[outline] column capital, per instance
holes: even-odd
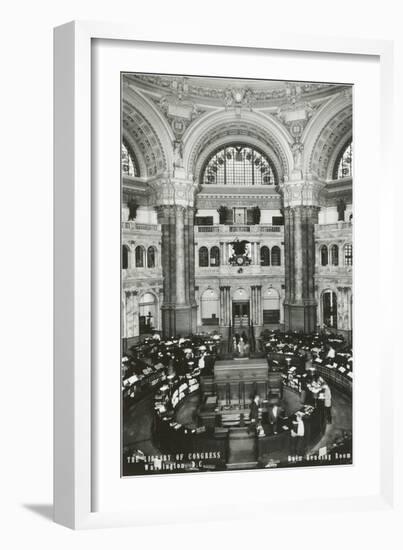
[[[169,217],[170,219],[171,209],[171,205],[156,205],[155,208],[157,212],[158,223],[168,223]]]
[[[152,203],[158,206],[161,205],[176,205],[186,207],[194,207],[195,194],[197,190],[197,184],[191,179],[185,179],[169,177],[162,177],[148,182],[152,190]]]
[[[181,216],[183,217],[183,215],[185,211],[185,206],[177,204],[173,205],[173,208],[177,218]]]
[[[281,190],[283,197],[284,207],[293,208],[299,206],[308,206],[319,207],[320,203],[321,193],[325,186],[323,182],[312,178],[303,180],[284,182],[281,186]]]

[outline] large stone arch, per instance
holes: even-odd
[[[131,145],[136,144],[136,152],[140,152],[146,169],[142,176],[151,177],[170,171],[173,164],[172,146],[173,134],[169,126],[163,118],[156,110],[150,101],[127,86],[123,88],[122,115],[122,132],[125,138]]]
[[[335,162],[337,153],[346,141],[346,135],[351,137],[352,127],[352,103],[351,94],[348,90],[343,92],[325,104],[311,120],[305,129],[302,138],[305,154],[304,172],[311,174],[322,180],[332,179],[330,175],[332,168],[331,161]]]
[[[208,156],[213,150],[226,142],[241,141],[259,147],[270,159],[276,168],[280,182],[287,178],[292,169],[293,161],[290,145],[291,139],[287,131],[273,118],[261,113],[257,114],[253,112],[242,112],[239,118],[231,111],[221,111],[218,113],[214,113],[205,117],[189,128],[184,137],[184,144],[183,159],[186,172],[192,175],[199,182],[200,172]]]

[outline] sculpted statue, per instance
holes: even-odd
[[[138,207],[138,204],[132,199],[131,198],[128,202],[129,215],[128,216],[128,221],[132,221],[132,220],[136,219],[136,215]]]
[[[183,167],[183,155],[182,142],[180,141],[175,141],[174,144],[174,167]]]
[[[233,94],[231,89],[226,89],[224,93],[224,102],[227,108],[231,106],[233,103]]]
[[[338,221],[345,221],[345,217],[346,205],[345,201],[343,199],[339,199],[337,203]]]
[[[294,161],[294,168],[297,169],[301,169],[302,167],[302,158],[303,148],[304,148],[303,144],[298,141],[295,141],[292,146],[292,150]]]

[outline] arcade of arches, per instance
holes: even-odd
[[[217,331],[225,341],[232,331],[253,329],[256,339],[266,329],[294,330],[308,333],[324,329],[339,333],[351,342],[352,318],[352,186],[353,164],[351,87],[343,85],[126,74],[122,78],[122,319],[124,348],[130,347],[141,335],[158,331],[164,336]]]

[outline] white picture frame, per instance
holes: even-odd
[[[93,243],[97,215],[91,166],[93,139],[91,114],[94,110],[92,95],[93,61],[91,44],[98,40],[131,41],[138,44],[157,43],[178,44],[178,36],[152,36],[152,32],[127,25],[85,22],[72,22],[55,29],[54,41],[55,189],[55,293],[54,446],[54,516],[56,522],[75,529],[113,526],[136,525],[178,521],[177,504],[181,521],[192,521],[195,509],[180,505],[179,498],[172,495],[174,513],[167,513],[155,502],[152,515],[151,507],[127,506],[113,500],[107,510],[96,510],[95,485],[99,481],[95,453],[94,427],[98,390],[93,377],[98,345],[94,337],[94,305],[97,296],[96,265],[96,247]],[[384,41],[276,34],[271,32],[269,37],[259,37],[252,43],[239,37],[232,44],[202,30],[200,37],[186,36],[185,29],[179,40],[183,47],[203,50],[236,48],[250,58],[268,50],[313,55],[318,52],[331,56],[365,56],[376,59],[380,70],[380,107],[381,156],[385,179],[391,176],[392,157],[393,77],[393,46],[391,42]],[[320,510],[323,506],[332,511],[358,509],[362,511],[393,510],[395,495],[394,446],[393,401],[389,386],[397,360],[396,350],[392,347],[384,352],[383,380],[379,387],[382,428],[379,437],[380,467],[379,490],[370,494],[358,494],[353,498],[314,498],[310,500],[310,510]],[[236,501],[231,505],[197,509],[198,519],[235,519],[245,517],[244,506],[250,506],[251,500],[246,494],[242,507]],[[380,212],[380,226],[375,237],[394,233],[393,223],[385,209]],[[243,487],[253,479],[253,473],[237,473],[233,479]],[[148,480],[137,480],[137,494],[145,495],[149,490]],[[391,270],[381,274],[382,285],[392,285],[394,276]],[[294,513],[301,507],[301,500],[287,500],[289,513]],[[394,246],[390,239],[386,245],[382,240],[382,256],[387,258]],[[390,304],[380,296],[375,307],[390,312]],[[271,501],[263,495],[259,500],[262,507],[259,513],[264,514]],[[393,185],[385,189],[388,204],[394,204]],[[154,491],[161,482],[157,475],[151,482]],[[167,482],[173,491],[178,479]],[[287,471],[281,473],[283,483],[287,483]],[[223,482],[215,478],[215,485]]]

